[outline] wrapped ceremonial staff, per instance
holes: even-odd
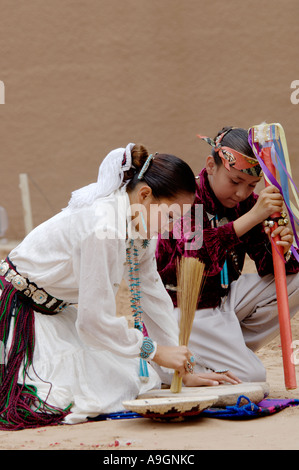
[[[273,184],[280,189],[287,207],[293,228],[296,241],[297,241],[296,230],[294,226],[294,221],[295,217],[291,208],[288,191],[288,180],[293,181],[291,177],[285,137],[284,132],[280,124],[268,124],[264,123],[258,126],[255,126],[249,129],[249,142],[263,170],[266,185]],[[286,275],[283,247],[276,245],[276,241],[280,240],[279,236],[274,238],[272,245],[272,251],[275,281],[276,285],[277,299],[281,342],[283,363],[285,383],[286,389],[297,389],[295,367],[292,361],[292,337]],[[270,220],[265,222],[270,228],[271,232],[276,229],[278,225],[285,222],[285,216],[279,213],[271,215]],[[282,186],[280,186],[276,179],[276,167],[279,171]],[[293,246],[292,251],[297,259],[298,255]]]
[[[177,294],[178,306],[180,311],[179,332],[179,345],[183,345],[188,346],[189,339],[193,323],[198,300],[204,276],[204,264],[196,258],[188,257],[182,257],[177,266]],[[174,393],[180,393],[182,386],[182,377],[180,377],[178,371],[175,371],[173,377],[171,385],[171,391]]]

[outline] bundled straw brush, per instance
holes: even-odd
[[[177,292],[178,306],[180,310],[179,335],[179,344],[187,346],[189,341],[198,300],[204,276],[204,271],[205,267],[203,263],[196,258],[188,257],[182,257],[177,266]],[[173,377],[171,385],[171,391],[174,393],[180,393],[182,386],[182,377],[180,377],[178,371],[175,371]]]

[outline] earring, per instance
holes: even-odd
[[[147,233],[147,228],[143,214],[142,210],[141,213],[141,221],[145,232]]]

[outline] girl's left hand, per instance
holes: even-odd
[[[233,384],[231,385],[242,383],[241,380],[230,371],[220,373],[212,372],[196,373],[192,374],[187,372],[183,377],[183,382],[184,386],[188,387],[207,386],[216,386],[221,384],[228,383]]]
[[[288,252],[292,246],[294,237],[291,229],[285,226],[279,226],[271,233],[270,227],[265,227],[265,232],[269,237],[274,238],[277,236],[280,236],[280,241],[277,241],[276,244],[283,247],[284,253],[284,254]]]

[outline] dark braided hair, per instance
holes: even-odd
[[[194,194],[196,189],[195,176],[189,165],[181,159],[173,155],[156,153],[144,175],[141,181],[138,178],[139,173],[149,155],[147,149],[142,145],[136,144],[131,151],[133,168],[126,172],[124,178],[124,182],[128,182],[127,187],[129,191],[134,189],[139,182],[144,181],[151,189],[155,199],[164,198],[174,199],[179,194],[185,193]]]

